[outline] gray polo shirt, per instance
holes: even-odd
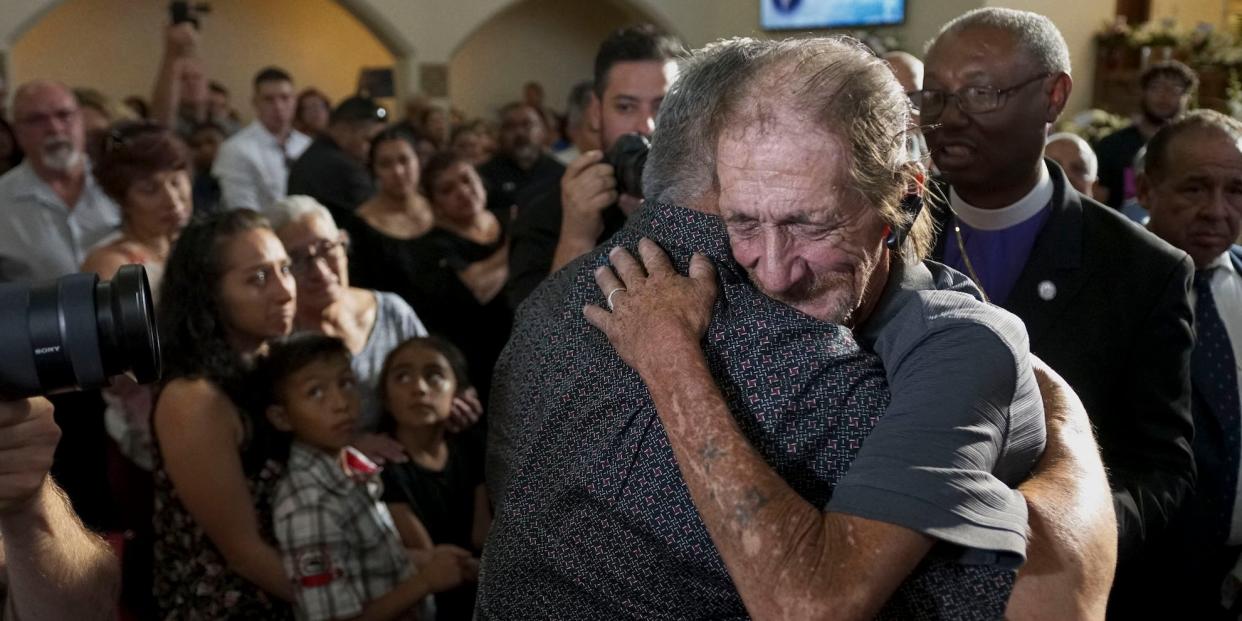
[[[936,262],[897,266],[876,310],[857,335],[859,342],[882,358],[892,396],[888,409],[866,441],[846,476],[839,482],[826,509],[904,526],[978,554],[988,550],[1018,562],[1025,549],[1027,510],[1023,496],[1013,488],[1029,475],[1045,444],[1043,405],[1031,367],[1028,340],[1022,321],[1007,311],[979,300],[977,291],[966,277]]]
[[[0,282],[28,282],[45,280],[80,271],[80,267],[92,247],[119,228],[121,222],[120,209],[102,190],[89,173],[77,203],[70,209],[45,181],[40,179],[27,161],[0,177]]]

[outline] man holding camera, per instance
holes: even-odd
[[[3,541],[2,578],[5,594],[4,619],[105,619],[114,617],[119,583],[119,566],[106,543],[82,526],[64,494],[47,474],[61,433],[53,420],[51,404],[42,397],[19,401],[0,401],[0,537]]]
[[[587,111],[587,126],[600,135],[602,151],[587,151],[569,164],[560,183],[559,192],[553,189],[533,198],[529,204],[521,205],[513,227],[510,257],[510,278],[505,290],[507,300],[514,309],[550,274],[591,249],[620,229],[629,213],[642,201],[640,196],[618,193],[614,165],[605,159],[620,137],[631,132],[650,137],[660,104],[676,76],[676,60],[684,51],[677,39],[659,32],[651,24],[619,29],[602,43],[595,60],[593,97]]]

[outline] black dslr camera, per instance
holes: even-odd
[[[200,16],[211,12],[211,7],[209,3],[205,2],[191,2],[183,0],[175,0],[170,3],[169,8],[172,26],[178,25],[182,23],[191,23],[195,29],[200,29]]]
[[[158,380],[161,372],[160,347],[154,319],[154,308],[145,269],[139,265],[127,265],[120,268],[112,281],[102,281],[93,273],[71,274],[52,281],[34,284],[14,283],[0,284],[0,398],[11,400],[66,391],[100,388],[108,385],[110,378],[129,371],[140,384]]]
[[[616,188],[619,193],[643,198],[642,183],[642,174],[650,148],[650,142],[648,138],[638,133],[628,133],[620,136],[606,155],[607,162],[613,166],[616,180]]]

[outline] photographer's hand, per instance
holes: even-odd
[[[613,166],[604,161],[604,153],[592,150],[582,154],[567,166],[561,182],[562,220],[560,235],[549,272],[555,272],[574,259],[595,247],[603,229],[602,212],[618,200]]]
[[[54,421],[52,405],[44,398],[33,398],[21,401],[0,402],[0,514],[8,514],[26,508],[43,488],[51,466],[55,449],[60,438],[60,430]]]
[[[119,565],[109,546],[81,524],[64,494],[48,476],[60,432],[53,419],[53,408],[45,398],[35,398],[22,401],[0,402],[0,536],[3,540],[4,570],[8,577],[9,607],[17,619],[104,619],[114,617],[119,586]]]

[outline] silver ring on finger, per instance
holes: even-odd
[[[628,290],[624,287],[616,287],[609,292],[607,296],[606,301],[608,307],[611,312],[614,309],[613,304],[613,296],[620,292],[624,292]]]

